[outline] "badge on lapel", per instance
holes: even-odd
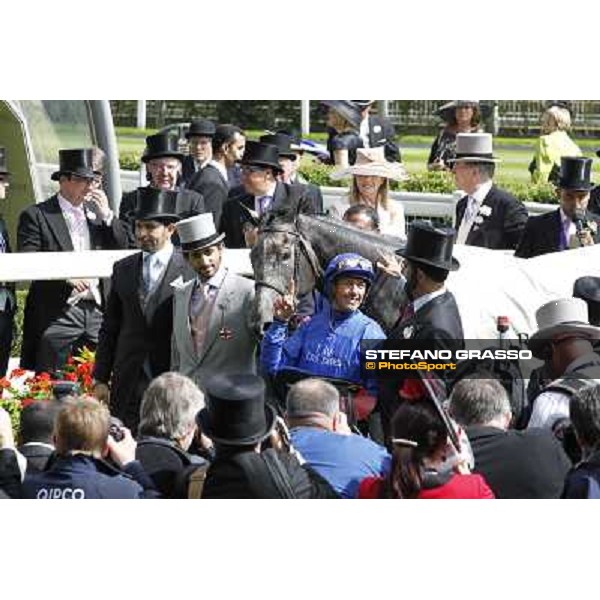
[[[233,338],[233,334],[232,330],[226,327],[222,327],[219,331],[219,338],[226,341],[230,340]]]
[[[414,329],[414,327],[412,326],[408,326],[403,329],[402,334],[404,339],[408,339],[412,337]]]

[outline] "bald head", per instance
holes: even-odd
[[[339,394],[336,388],[332,385],[318,378],[308,378],[291,386],[286,399],[288,418],[294,418],[314,414],[319,414],[330,418],[335,416],[339,411]]]

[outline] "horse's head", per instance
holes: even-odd
[[[313,290],[315,283],[315,277],[307,256],[307,242],[300,234],[293,219],[279,215],[271,215],[261,224],[257,240],[250,253],[256,286],[255,309],[253,317],[255,329],[261,334],[264,326],[273,320],[273,303],[277,296],[286,294],[293,279],[297,295]]]

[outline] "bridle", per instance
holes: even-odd
[[[299,232],[296,219],[294,221],[293,226],[289,228],[273,226],[266,226],[259,229],[259,235],[266,233],[281,233],[293,236],[293,242],[292,247],[294,260],[293,271],[293,276],[294,288],[298,291],[298,286],[300,263],[300,252],[305,256],[317,283],[323,276],[323,271],[315,252],[310,244],[303,235]],[[255,279],[255,287],[265,287],[271,289],[282,296],[288,295],[286,291],[262,279]]]

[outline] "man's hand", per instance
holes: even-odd
[[[67,279],[67,283],[73,287],[78,293],[84,292],[85,290],[89,289],[90,285],[90,281],[85,279]]]
[[[594,240],[592,232],[589,228],[586,227],[576,234],[582,246],[590,246],[594,245]]]
[[[124,427],[122,429],[124,436],[122,440],[118,442],[110,435],[108,436],[107,445],[110,456],[119,466],[123,467],[129,463],[134,461],[136,452],[137,444],[128,428]]]
[[[346,435],[352,435],[352,431],[348,423],[347,416],[345,412],[339,411],[336,417],[335,428],[335,432],[339,434]]]
[[[13,448],[15,447],[11,421],[10,416],[7,411],[0,407],[0,448]]]
[[[293,280],[291,280],[286,295],[278,297],[274,302],[273,307],[273,315],[276,320],[287,323],[293,315],[296,307],[295,296],[295,285]]]
[[[402,273],[402,269],[403,259],[397,259],[394,255],[390,254],[385,254],[382,252],[379,253],[380,260],[376,264],[377,268],[385,273],[390,276],[395,277],[400,277]]]
[[[89,193],[86,199],[89,204],[91,209],[95,212],[102,221],[105,221],[113,214],[107,197],[104,191],[100,188],[96,188]]]
[[[104,404],[109,405],[110,393],[109,388],[107,384],[101,382],[97,382],[94,386],[93,391],[94,396],[96,397],[98,401]]]

